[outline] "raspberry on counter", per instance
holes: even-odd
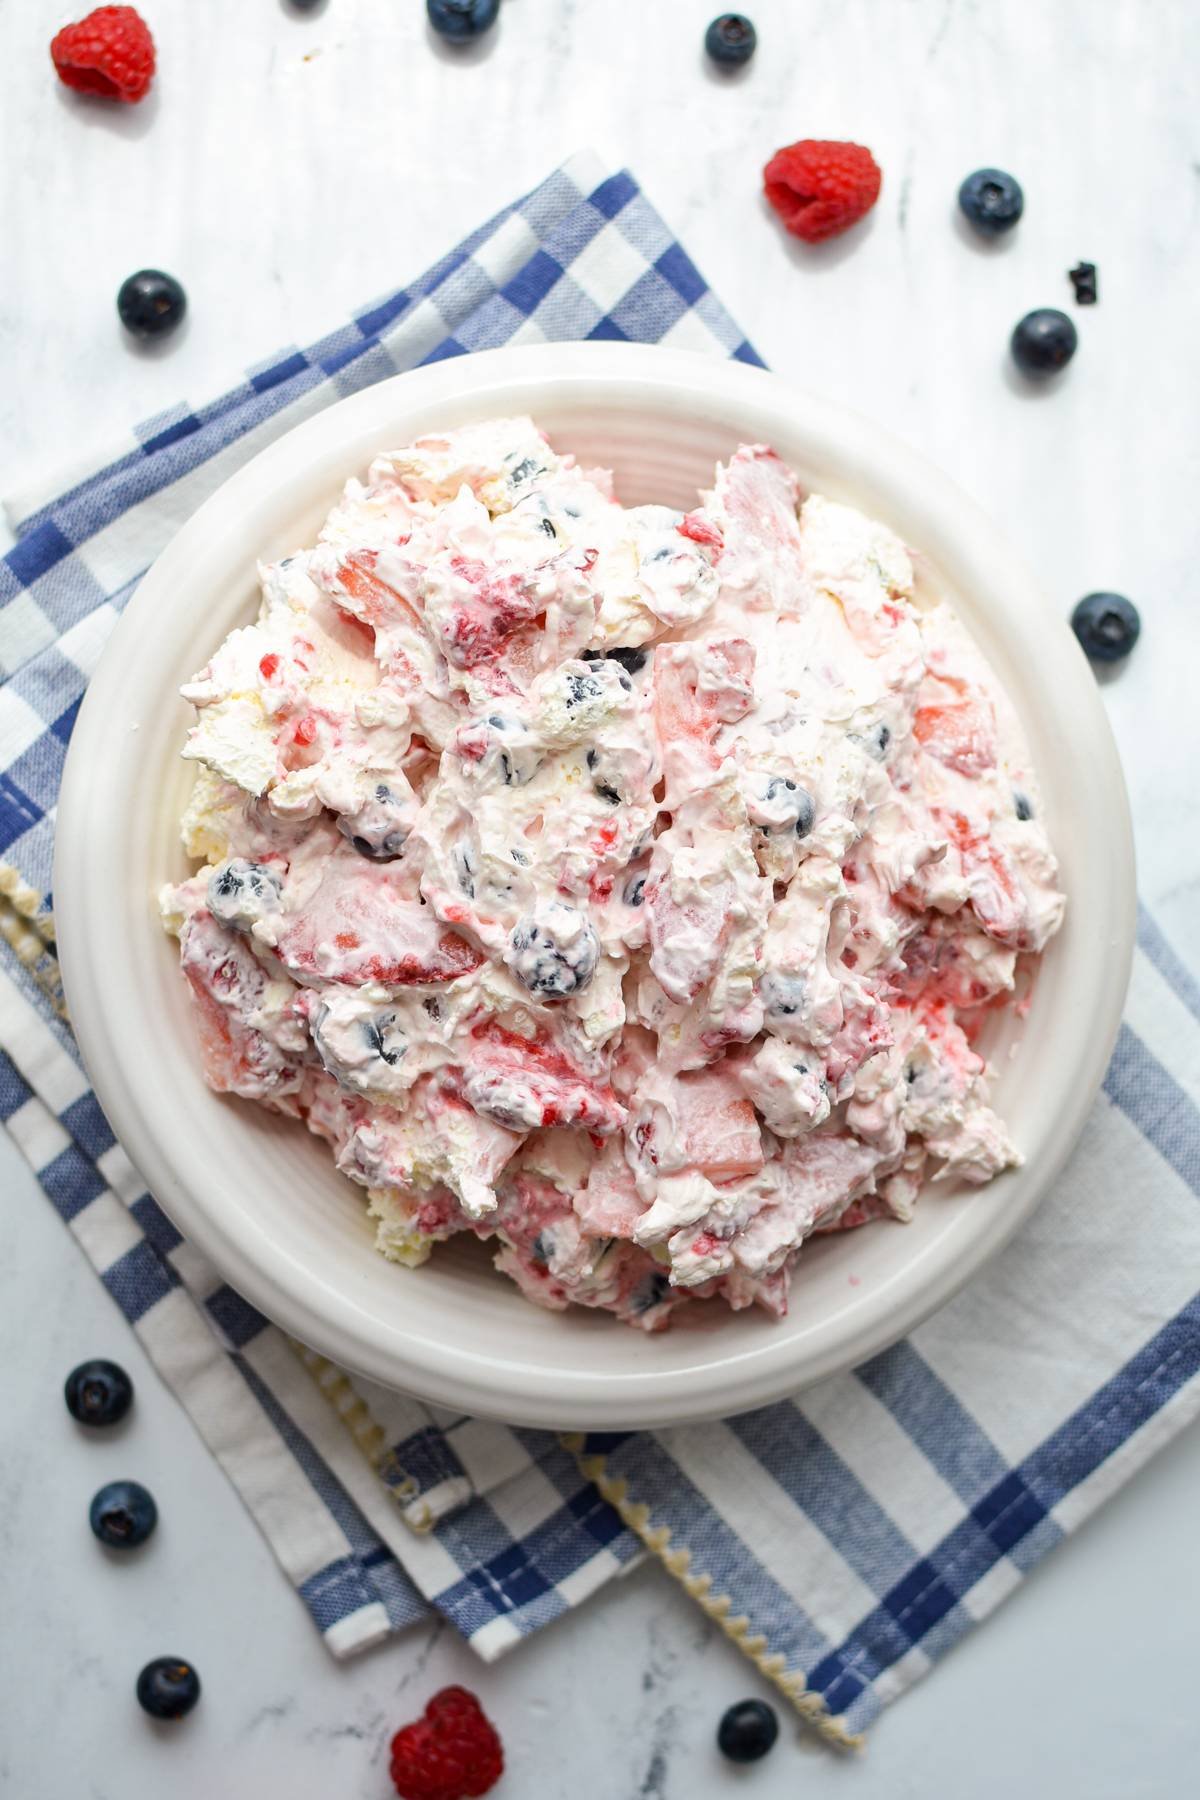
[[[426,1707],[422,1718],[398,1730],[391,1743],[390,1773],[400,1800],[478,1800],[495,1786],[505,1770],[501,1740],[472,1693],[454,1685],[435,1694]]]
[[[767,199],[791,234],[808,243],[817,243],[840,234],[864,217],[877,202],[883,175],[870,151],[856,143],[803,139],[776,152],[764,168],[764,188]]]
[[[143,100],[150,87],[156,67],[155,45],[149,29],[134,7],[126,5],[110,5],[97,8],[80,21],[63,27],[52,40],[50,54],[61,82],[76,91],[131,104]]]

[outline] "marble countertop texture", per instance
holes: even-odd
[[[1103,688],[1129,780],[1144,898],[1186,957],[1200,963],[1200,846],[1194,658],[1200,530],[1194,311],[1200,268],[1200,14],[1173,0],[753,0],[762,45],[751,69],[729,80],[705,67],[699,46],[714,0],[510,0],[490,42],[459,53],[429,39],[420,0],[333,0],[301,14],[282,0],[141,0],[160,46],[155,94],[137,110],[80,106],[52,80],[45,47],[73,0],[30,0],[1,12],[0,490],[76,456],[180,399],[203,400],[282,344],[306,341],[411,274],[583,143],[630,167],[769,363],[808,388],[858,407],[948,469],[998,519],[1041,578],[1050,618],[1096,586],[1129,592],[1146,622],[1135,658]],[[386,1797],[386,1736],[447,1679],[474,1685],[502,1727],[520,1800],[699,1800],[730,1795],[969,1800],[1076,1793],[1107,1800],[1179,1793],[1200,1752],[1193,1674],[1200,1646],[1200,1559],[1194,1526],[1200,1433],[1183,1437],[875,1728],[866,1757],[840,1763],[793,1732],[753,1771],[722,1766],[711,1746],[716,1716],[758,1679],[657,1569],[642,1568],[495,1668],[483,1670],[446,1630],[419,1631],[343,1668],[333,1665],[240,1506],[6,1141],[0,1143],[7,1252],[0,1260],[0,1356],[7,1374],[0,1426],[0,1793],[15,1800],[300,1800]],[[756,195],[765,155],[798,136],[850,137],[870,144],[886,172],[883,196],[868,226],[815,254],[781,236]],[[1077,314],[1082,348],[1054,389],[1029,389],[1006,365],[1010,326],[1033,305],[1072,305],[1066,270],[1082,257],[1099,265],[1101,304]],[[137,1414],[113,1441],[82,1443],[58,1398],[66,1370],[88,1353],[115,1355],[139,1383]],[[163,1527],[131,1568],[108,1561],[86,1531],[86,1499],[105,1478],[139,1475],[159,1495]],[[185,281],[192,312],[176,339],[144,352],[121,339],[112,299],[126,273],[161,265]],[[1013,169],[1027,186],[1027,215],[1010,241],[980,247],[953,213],[958,179],[984,162]],[[181,1729],[154,1728],[135,1709],[131,1680],[144,1659],[171,1650],[194,1658],[206,1683],[203,1705]]]

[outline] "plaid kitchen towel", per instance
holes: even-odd
[[[100,466],[76,471],[68,490],[26,492],[9,506],[18,539],[0,569],[0,1115],[113,1296],[245,1500],[335,1655],[347,1655],[437,1609],[488,1659],[540,1629],[650,1550],[831,1743],[852,1744],[880,1707],[919,1676],[1200,1408],[1200,990],[1147,915],[1142,917],[1129,1007],[1115,1056],[1083,1140],[1055,1191],[1016,1240],[970,1287],[901,1345],[803,1397],[717,1426],[567,1440],[446,1414],[352,1377],[285,1339],[204,1264],[143,1189],[92,1097],[62,1012],[49,895],[54,806],[66,743],[85,684],[125,599],[174,530],[235,466],[318,407],[414,364],[506,342],[595,336],[670,343],[758,360],[627,173],[610,175],[589,156],[575,159],[416,281],[306,351],[288,350],[207,407],[180,407],[146,424]]]

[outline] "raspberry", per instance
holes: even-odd
[[[457,1685],[440,1691],[430,1700],[421,1719],[402,1728],[392,1740],[390,1770],[400,1800],[474,1800],[490,1791],[504,1771],[503,1753],[499,1738],[474,1695]]]
[[[876,204],[883,176],[870,151],[857,144],[837,141],[803,140],[777,151],[763,170],[765,195],[790,233],[812,244],[839,234],[861,218]]]
[[[134,8],[124,4],[98,7],[79,22],[63,27],[53,39],[49,51],[61,82],[75,90],[132,104],[141,100],[149,89],[155,69],[155,49],[150,30]]]

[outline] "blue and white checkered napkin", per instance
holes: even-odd
[[[803,1397],[718,1426],[572,1441],[444,1414],[346,1375],[288,1341],[218,1279],[146,1194],[98,1111],[62,1014],[48,896],[54,804],[66,744],[84,686],[125,598],[178,525],[237,464],[320,406],[416,363],[511,341],[600,337],[663,341],[758,360],[630,177],[577,158],[427,273],[307,351],[288,351],[206,408],[181,407],[141,428],[116,457],[52,499],[32,495],[11,508],[19,540],[0,565],[0,1112],[55,1205],[244,1499],[335,1655],[347,1655],[437,1609],[488,1659],[554,1620],[648,1548],[829,1740],[844,1743],[1012,1590],[1033,1565],[1200,1409],[1200,990],[1145,916],[1125,1025],[1084,1140],[1051,1199],[989,1270],[903,1344]]]

